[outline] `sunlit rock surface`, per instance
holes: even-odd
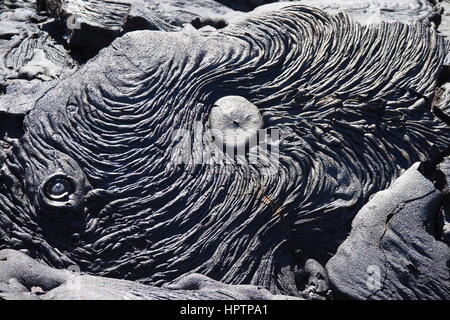
[[[352,222],[352,230],[349,236],[339,248],[336,254],[326,265],[335,292],[354,299],[450,299],[450,275],[449,262],[450,258],[448,218],[449,197],[446,189],[450,173],[447,159],[442,165],[443,172],[438,169],[432,173],[434,179],[443,179],[432,184],[418,169],[418,163],[410,168],[387,189],[376,194],[361,210]]]
[[[322,0],[307,8],[295,2],[267,4],[263,1],[109,1],[41,0],[36,3],[7,1],[0,4],[0,81],[0,248],[7,259],[0,259],[0,297],[10,299],[216,299],[274,299],[291,297],[307,299],[448,299],[448,201],[446,183],[450,137],[448,70],[449,43],[443,38],[445,22],[436,30],[442,15],[437,4],[425,1],[380,1],[336,2],[338,7]]]

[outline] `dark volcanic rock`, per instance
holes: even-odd
[[[418,163],[405,172],[389,189],[378,193],[362,208],[353,221],[350,236],[339,248],[336,254],[326,265],[335,292],[346,297],[356,299],[450,299],[450,251],[448,235],[450,199],[447,194],[440,190],[418,170]],[[435,171],[442,174],[446,185],[450,180],[449,159],[442,164],[443,171]]]
[[[192,24],[197,26],[195,27],[208,24],[219,28],[224,27],[227,20],[238,14],[239,13],[225,6],[221,5],[216,1],[210,0],[148,0],[146,1],[158,9],[172,24],[180,27],[186,24]]]
[[[255,8],[262,5],[270,3],[277,2],[277,0],[217,0],[217,2],[221,3],[235,10],[244,11],[250,11]]]
[[[108,1],[98,0],[94,1],[64,0],[43,0],[39,2],[39,8],[48,12],[48,14],[56,19],[55,23],[57,26],[50,27],[49,32],[55,32],[54,36],[59,37],[56,33],[62,29],[64,34],[63,38],[67,45],[71,50],[74,57],[79,61],[83,62],[95,56],[99,50],[109,45],[113,40],[127,31],[135,30],[141,28],[148,28],[154,30],[169,30],[174,29],[168,23],[150,8],[146,6],[145,2],[137,2],[132,5],[133,1]],[[128,14],[131,9],[131,16],[127,19]]]
[[[100,49],[106,47],[116,38],[129,31],[142,30],[149,30],[172,31],[178,30],[186,24],[192,24],[198,28],[207,25],[219,28],[226,26],[226,16],[234,11],[211,0],[184,1],[178,0],[163,1],[149,0],[129,0],[111,1],[97,0],[93,1],[71,0],[40,0],[39,8],[48,12],[50,16],[56,18],[55,26],[51,29],[56,34],[63,28],[64,40],[78,61],[84,62],[96,55]]]
[[[257,10],[271,10],[285,6],[292,5],[304,5],[318,8],[325,11],[330,14],[346,13],[356,21],[363,24],[379,23],[383,21],[388,22],[414,23],[420,21],[427,23],[434,22],[438,25],[440,21],[440,9],[432,1],[424,0],[393,0],[389,1],[383,0],[315,0],[298,0],[296,1],[265,1],[275,3],[263,6]]]
[[[38,24],[46,19],[40,16],[30,9],[18,8],[20,9],[11,9],[0,13],[0,96],[10,94],[14,92],[19,92],[23,95],[41,82],[64,78],[68,76],[76,70],[76,64],[68,54],[66,50],[53,39],[46,32],[39,29]],[[11,111],[18,106],[0,104],[0,110],[10,109]],[[26,97],[24,100],[33,101]]]
[[[100,49],[108,46],[113,40],[127,32],[137,30],[152,30],[175,31],[185,26],[193,26],[198,29],[207,26],[219,29],[224,27],[243,14],[212,0],[197,0],[193,1],[181,0],[127,0],[113,1],[97,0],[93,1],[71,0],[38,0],[38,10],[45,11],[56,20],[48,25],[46,30],[56,39],[65,43],[76,60],[83,63],[96,55]],[[249,9],[259,6],[258,11],[269,11],[286,6],[303,4],[318,7],[332,14],[343,12],[347,13],[358,22],[366,24],[373,23],[398,21],[410,23],[417,21],[438,21],[439,13],[437,8],[424,0],[396,1],[392,2],[360,0],[357,4],[352,1],[342,1],[337,3],[328,0],[316,1],[303,0],[290,2],[278,2],[264,6],[260,6],[274,1],[237,1],[239,10],[243,6]]]
[[[344,15],[331,16],[317,9],[296,6],[259,14],[252,13],[220,30],[205,32],[130,32],[117,39],[68,79],[64,79],[38,98],[23,119],[23,133],[20,139],[5,139],[6,147],[1,149],[0,206],[0,248],[27,249],[31,256],[59,269],[77,264],[83,271],[93,275],[135,280],[157,286],[171,283],[191,273],[199,273],[228,284],[251,284],[265,287],[275,294],[326,296],[328,280],[320,265],[326,263],[349,233],[353,217],[375,192],[385,189],[412,163],[439,155],[450,144],[450,128],[431,112],[429,98],[435,90],[447,47],[435,31],[424,24],[407,25],[398,23],[362,26]],[[219,99],[239,96],[253,116],[258,108],[268,140],[255,147],[260,154],[256,162],[231,155],[218,148],[206,133],[211,129],[225,130],[230,126],[247,128],[246,119],[233,118],[243,102],[231,106],[219,105],[231,118],[218,127],[209,116]],[[180,161],[179,154],[187,140],[191,151]],[[298,285],[299,271],[307,272],[306,281]]]
[[[440,7],[442,11],[441,18],[441,23],[439,26],[439,30],[445,37],[449,38],[450,36],[450,1],[446,0],[439,2],[439,7]]]
[[[0,3],[0,13],[6,12],[7,11],[11,11],[17,9],[26,9],[35,10],[36,8],[36,0],[2,0]]]
[[[10,80],[17,79],[21,79],[30,80],[37,79],[46,81],[60,77],[66,70],[74,67],[74,64],[70,57],[61,46],[57,45],[48,35],[42,32],[26,30],[11,39],[11,41],[5,42],[3,47],[0,43],[0,51],[2,54],[3,68],[1,70],[5,78]]]
[[[93,276],[81,274],[74,267],[67,270],[59,270],[51,268],[35,261],[19,251],[9,250],[0,250],[0,299],[17,300],[125,300],[166,300],[171,299],[194,300],[278,300],[296,299],[292,297],[272,295],[266,289],[248,285],[236,286],[223,284],[201,275],[193,274],[182,279],[170,286],[163,288],[148,286],[134,282]]]

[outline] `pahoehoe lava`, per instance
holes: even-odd
[[[72,75],[57,83],[37,100],[24,117],[22,137],[16,139],[6,138],[0,156],[0,248],[26,249],[30,256],[59,269],[75,264],[88,274],[131,280],[158,286],[171,283],[181,276],[196,272],[227,284],[251,284],[266,287],[271,293],[299,296],[296,277],[306,260],[313,259],[324,265],[349,234],[353,217],[374,193],[384,189],[413,163],[435,157],[450,145],[450,128],[431,112],[431,102],[449,45],[434,29],[424,24],[383,23],[364,26],[354,22],[345,14],[330,15],[320,10],[302,6],[289,6],[278,10],[249,14],[220,30],[203,32],[134,31],[121,36]],[[224,156],[219,149],[207,162],[197,163],[195,151],[184,163],[174,163],[173,157],[181,146],[173,137],[177,129],[189,133],[193,150],[205,150],[207,141],[195,138],[208,129],[210,115],[217,101],[230,96],[242,97],[260,110],[263,128],[269,132],[280,131],[277,161],[265,154],[255,164]]]

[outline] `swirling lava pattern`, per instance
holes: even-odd
[[[425,22],[433,21],[437,22],[440,21],[439,13],[439,9],[433,1],[423,0],[342,0],[338,1],[328,0],[298,0],[292,2],[292,4],[316,7],[330,14],[334,14],[344,12],[350,15],[356,21],[362,24],[378,23],[382,21],[389,22],[413,23],[419,21]],[[284,1],[279,1],[262,7],[262,9],[273,7],[290,5]],[[266,1],[269,3],[273,1]]]
[[[349,232],[352,218],[373,193],[386,188],[405,169],[415,162],[435,156],[450,143],[450,130],[431,113],[427,101],[434,91],[447,46],[435,31],[421,24],[407,25],[398,23],[362,26],[353,22],[345,15],[330,16],[317,9],[295,6],[268,13],[250,16],[217,32],[174,33],[142,31],[130,33],[117,40],[71,77],[63,81],[41,98],[25,119],[25,134],[5,155],[2,177],[4,187],[0,195],[2,247],[25,248],[54,267],[63,267],[75,263],[88,273],[136,280],[160,285],[192,271],[232,284],[248,283],[262,285],[274,292],[295,294],[294,272],[302,258],[314,258],[323,263],[329,259]],[[265,174],[270,158],[263,156],[260,162],[250,164],[237,161],[175,164],[171,160],[179,145],[172,137],[176,129],[183,129],[192,134],[193,159],[205,142],[195,138],[195,131],[206,129],[211,108],[219,98],[232,95],[245,97],[260,109],[266,130],[280,129],[279,157],[273,174]],[[53,208],[42,201],[42,187],[54,173],[72,178],[76,194],[60,206]]]

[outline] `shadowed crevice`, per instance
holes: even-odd
[[[24,133],[23,123],[25,116],[23,115],[0,114],[0,139],[4,139],[6,137],[14,139],[18,139],[22,137]]]

